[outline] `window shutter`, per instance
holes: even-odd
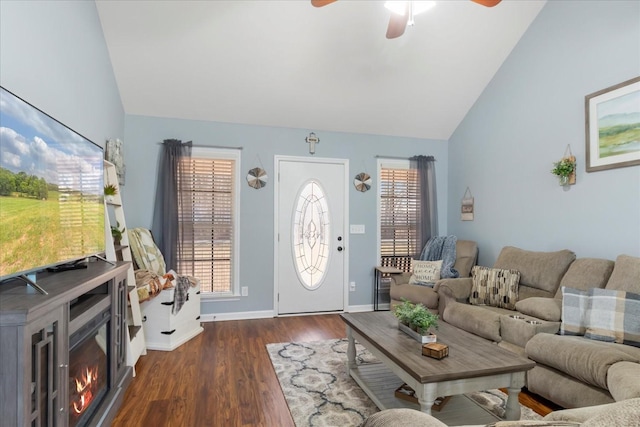
[[[418,197],[419,187],[418,175],[416,169],[388,168],[382,167],[380,181],[380,222],[381,238],[380,242],[381,266],[393,266],[405,271],[409,271],[417,242],[418,235],[419,213]]]
[[[180,237],[182,247],[179,251],[178,271],[184,274],[189,274],[200,279],[202,292],[227,293],[232,291],[232,259],[234,243],[234,225],[235,161],[230,159],[192,158],[186,160],[179,181],[179,192],[182,199],[182,206],[179,210]]]

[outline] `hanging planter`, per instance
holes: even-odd
[[[571,176],[574,175],[573,183],[575,183],[575,159],[572,155],[571,157],[564,157],[559,161],[554,163],[554,167],[550,172],[558,177],[560,186],[566,186],[571,184]]]
[[[569,189],[569,185],[572,185],[576,183],[576,160],[571,151],[570,144],[568,144],[565,150],[564,156],[562,157],[560,161],[553,163],[554,166],[551,173],[559,177],[559,184],[565,188],[565,191]]]

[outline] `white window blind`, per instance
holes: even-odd
[[[410,169],[407,162],[406,166],[382,164],[380,168],[380,252],[382,266],[393,266],[409,272],[412,257],[416,255],[415,250],[417,242],[420,217],[418,200],[419,190],[418,170]]]
[[[238,166],[236,160],[229,158],[214,158],[200,157],[194,152],[189,160],[185,161],[184,167],[178,183],[184,207],[179,210],[179,226],[182,249],[178,254],[178,271],[184,274],[189,274],[201,280],[201,292],[223,294],[231,294],[235,293],[234,272],[236,237],[236,205],[236,170]]]

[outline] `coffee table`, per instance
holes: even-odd
[[[383,386],[389,382],[388,370],[413,389],[417,397],[421,411],[431,414],[432,405],[438,396],[448,396],[499,388],[508,388],[505,419],[516,420],[520,418],[518,395],[524,384],[525,372],[534,367],[535,362],[510,352],[484,339],[441,321],[437,332],[438,342],[449,345],[449,356],[439,360],[421,355],[421,344],[397,328],[397,319],[390,312],[364,312],[360,313],[345,313],[341,316],[347,327],[348,349],[348,369],[351,376],[380,409],[398,406],[393,403],[400,400],[393,397],[393,391]],[[355,364],[355,339],[387,367],[387,373],[377,367]]]

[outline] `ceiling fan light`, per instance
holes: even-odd
[[[394,13],[399,15],[404,16],[407,10],[407,1],[391,0],[385,2],[384,6],[389,10]],[[416,15],[426,11],[430,9],[436,5],[436,1],[411,1],[411,9],[412,15]]]

